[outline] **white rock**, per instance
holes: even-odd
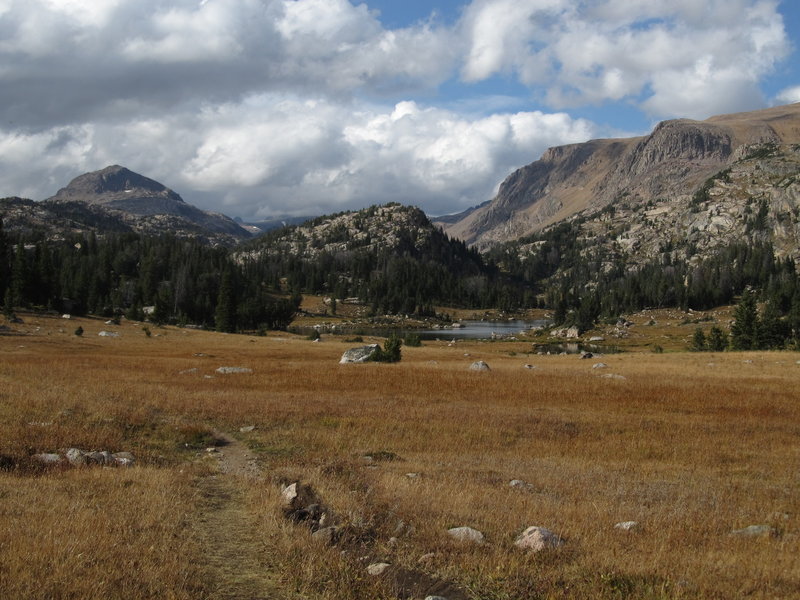
[[[614,528],[619,529],[625,531],[631,531],[635,529],[638,529],[639,525],[637,521],[627,521],[623,522],[615,523]]]
[[[67,320],[71,319],[71,315],[69,314],[63,314],[62,317],[62,319],[67,319]]]
[[[119,338],[120,336],[119,332],[115,332],[107,331],[103,330],[98,333],[98,336],[102,337]]]
[[[359,363],[367,362],[380,348],[378,344],[371,344],[369,345],[353,348],[352,348],[344,352],[340,360],[340,364]]]
[[[565,543],[562,539],[547,528],[536,526],[531,526],[519,535],[514,544],[517,548],[538,552],[547,549],[553,549],[558,548]]]
[[[216,372],[222,374],[241,374],[252,373],[253,371],[252,369],[244,367],[223,367],[216,368]]]
[[[490,367],[483,361],[477,361],[470,364],[469,370],[476,371],[489,371]]]
[[[281,495],[283,504],[287,506],[291,505],[294,500],[298,496],[297,485],[299,485],[295,482],[287,486],[282,490]]]
[[[448,534],[455,539],[462,542],[468,542],[480,544],[484,543],[485,539],[484,535],[479,531],[473,528],[466,526],[448,529]]]
[[[621,380],[625,380],[626,378],[627,377],[621,375],[615,374],[606,374],[601,376],[601,377],[609,379]]]
[[[70,448],[66,451],[65,455],[69,463],[74,466],[84,465],[87,461],[84,452],[79,449],[75,448]]]
[[[595,363],[592,367],[594,369],[601,369],[606,368],[609,366],[604,363],[600,362],[599,363]]]
[[[774,531],[772,527],[768,525],[753,525],[740,529],[731,531],[731,535],[745,537],[755,537],[771,535]]]
[[[251,426],[246,426],[240,427],[239,431],[242,433],[247,433],[251,432],[255,430],[255,426],[253,425],[249,425]]]
[[[374,576],[378,576],[384,573],[391,565],[389,563],[385,563],[375,563],[368,565],[367,570],[368,574]]]
[[[42,453],[38,454],[33,454],[32,459],[44,464],[55,464],[60,463],[62,459],[61,455],[54,453]]]

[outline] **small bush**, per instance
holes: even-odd
[[[314,329],[306,338],[307,340],[314,341],[318,340],[321,338],[320,334],[318,330]]]
[[[151,337],[152,334],[150,330],[147,326],[143,326],[142,329],[142,330],[148,338]]]
[[[383,349],[378,348],[376,352],[371,356],[371,361],[376,362],[399,362],[401,359],[401,352],[402,340],[397,335],[393,334],[385,341]]]
[[[74,331],[74,335],[79,337],[83,335],[84,331],[82,327],[80,326]]]
[[[415,333],[408,333],[403,339],[403,344],[409,347],[418,347],[422,346],[421,338],[420,338],[419,334]]]

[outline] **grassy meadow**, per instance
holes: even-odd
[[[276,331],[260,337],[151,326],[151,337],[137,324],[107,325],[99,320],[22,315],[24,322],[0,333],[0,592],[2,598],[229,598],[386,599],[411,596],[394,578],[366,574],[369,562],[385,562],[410,575],[447,583],[464,598],[799,598],[800,582],[800,353],[709,353],[665,352],[629,352],[582,360],[575,356],[534,356],[528,342],[426,342],[419,348],[405,348],[398,364],[338,365],[342,351],[357,344],[326,334],[319,343]],[[310,529],[282,518],[281,482],[309,482],[353,535],[347,546],[328,546],[312,539]],[[133,468],[41,466],[31,456],[70,448],[133,452]],[[533,554],[513,547],[516,536],[530,525],[546,526],[566,540],[561,548]],[[257,468],[247,474],[223,470],[226,434]],[[455,542],[445,532],[455,526],[472,526],[487,537],[482,546]],[[751,525],[769,525],[770,533],[754,537],[730,534]],[[215,372],[221,366],[247,367],[253,372],[223,375]],[[478,359],[489,363],[490,372],[470,372],[467,367]],[[639,522],[632,532],[614,528],[621,521]],[[120,338],[98,337],[100,330],[118,331]]]

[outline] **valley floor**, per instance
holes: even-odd
[[[400,364],[339,365],[340,354],[354,344],[324,334],[320,343],[277,331],[256,337],[150,326],[149,337],[140,324],[108,325],[99,320],[24,315],[0,334],[0,598],[285,598],[326,599],[421,598],[434,593],[450,598],[800,598],[800,353],[621,353],[582,360],[574,355],[536,355],[530,342],[426,342],[419,348],[403,348]],[[45,466],[32,455],[69,449],[133,453],[134,466]],[[529,526],[547,527],[563,540],[562,546],[536,553],[515,548],[516,537]],[[294,480],[313,486],[315,508],[304,506],[304,516],[287,519],[281,491]],[[482,545],[455,541],[447,529],[467,525],[485,534]],[[337,527],[329,538],[311,537],[320,526],[316,510]],[[390,565],[381,575],[369,575],[367,567],[381,562]],[[489,372],[468,370],[479,359],[489,364]],[[666,320],[659,317],[635,326],[656,328]],[[631,521],[638,523],[629,531],[614,525]]]

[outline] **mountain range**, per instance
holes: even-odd
[[[718,177],[708,191],[708,202],[702,208],[722,212],[735,200],[737,206],[752,198],[766,198],[771,214],[790,214],[797,208],[796,170],[797,145],[800,141],[800,103],[752,112],[718,116],[702,121],[682,119],[661,122],[650,135],[621,139],[603,139],[552,148],[546,151],[540,159],[515,171],[502,183],[495,199],[462,213],[435,220],[447,233],[481,249],[525,237],[577,216],[589,216],[611,206],[648,208],[650,224],[673,216],[676,223],[698,190],[719,173],[727,169],[736,174],[737,184]],[[748,188],[743,181],[749,169],[758,172],[760,159],[770,160],[777,181],[760,176],[758,185]],[[689,221],[677,224],[671,234],[690,233],[695,224]],[[721,217],[707,231],[714,236],[729,223]],[[739,207],[728,211],[733,222],[745,208]],[[643,221],[642,228],[651,227]]]

